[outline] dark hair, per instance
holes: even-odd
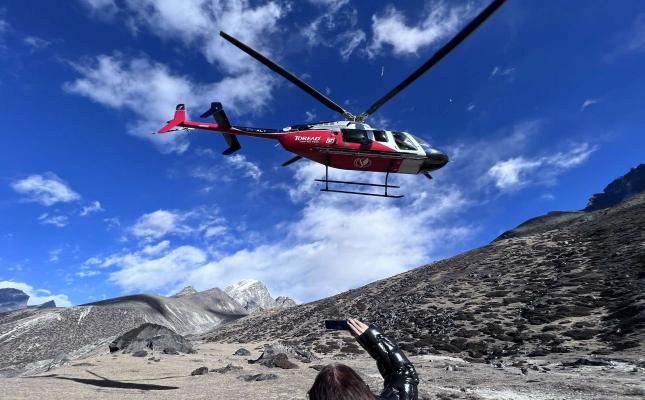
[[[371,391],[368,386],[358,374],[351,368],[345,365],[333,363],[326,366],[319,372],[311,388],[308,393],[311,400],[373,400],[377,398]]]

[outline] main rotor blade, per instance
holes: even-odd
[[[296,155],[296,156],[288,160],[281,165],[283,167],[285,167],[303,158],[302,156]]]
[[[504,4],[506,0],[495,0],[488,6],[446,44],[440,49],[427,61],[397,86],[384,96],[373,104],[367,111],[360,115],[363,120],[368,116],[372,114],[393,97],[404,89],[440,61],[455,48],[484,22],[500,7]]]
[[[349,114],[342,107],[331,100],[285,69],[258,52],[233,37],[222,31],[220,31],[220,35],[225,39],[269,68],[282,76],[332,110],[344,115]]]

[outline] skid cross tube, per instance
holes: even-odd
[[[387,192],[388,188],[400,188],[400,186],[394,185],[388,185],[389,170],[386,174],[385,184],[378,184],[362,182],[331,180],[330,181],[328,172],[329,162],[329,155],[327,155],[325,166],[325,179],[315,179],[316,182],[321,182],[325,183],[325,187],[319,190],[323,192],[329,192],[360,195],[381,197],[394,198],[401,198],[405,196],[401,195],[392,195]],[[364,186],[384,188],[384,194],[343,190],[329,189],[329,183],[333,183],[342,184]]]

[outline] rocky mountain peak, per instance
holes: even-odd
[[[55,308],[57,307],[55,302],[54,300],[50,300],[37,306],[39,308]]]
[[[237,301],[245,309],[250,313],[271,309],[292,307],[297,304],[293,300],[287,297],[281,296],[275,299],[270,294],[268,289],[265,284],[258,280],[254,279],[243,279],[237,283],[229,286],[224,289],[226,293]]]
[[[626,174],[616,179],[606,186],[602,193],[594,194],[590,199],[584,211],[593,211],[614,206],[626,199],[639,193],[645,190],[645,164],[642,164],[632,169]]]
[[[24,308],[26,308],[29,297],[30,296],[18,289],[12,288],[0,288],[0,312],[6,312]]]
[[[172,296],[170,297],[176,297],[174,298],[188,296],[193,295],[198,293],[197,289],[196,291],[192,286],[186,286],[180,291]]]

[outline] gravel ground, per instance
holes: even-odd
[[[338,362],[342,362],[356,369],[375,392],[380,390],[382,383],[374,362],[365,354],[342,357],[326,356],[309,364],[294,361],[301,368],[286,370],[248,364],[247,359],[255,359],[261,354],[262,343],[228,344],[196,342],[198,354],[178,356],[154,354],[141,358],[125,355],[104,354],[93,356],[36,376],[0,379],[0,399],[68,400],[73,399],[205,399],[306,399],[306,393],[318,373],[309,366]],[[637,367],[638,360],[611,363],[602,367],[563,367],[561,361],[552,358],[530,359],[525,376],[519,367],[512,366],[510,360],[504,365],[467,362],[460,358],[437,355],[411,356],[420,376],[420,399],[435,399],[636,399],[645,396],[645,369]],[[214,372],[200,376],[190,376],[192,371],[204,365],[210,369],[223,367],[229,363],[244,369],[223,374]],[[277,374],[276,380],[245,382],[239,376],[259,374]],[[252,356],[242,357],[231,355],[242,346],[250,350]],[[158,362],[148,359],[152,357],[159,358]]]

